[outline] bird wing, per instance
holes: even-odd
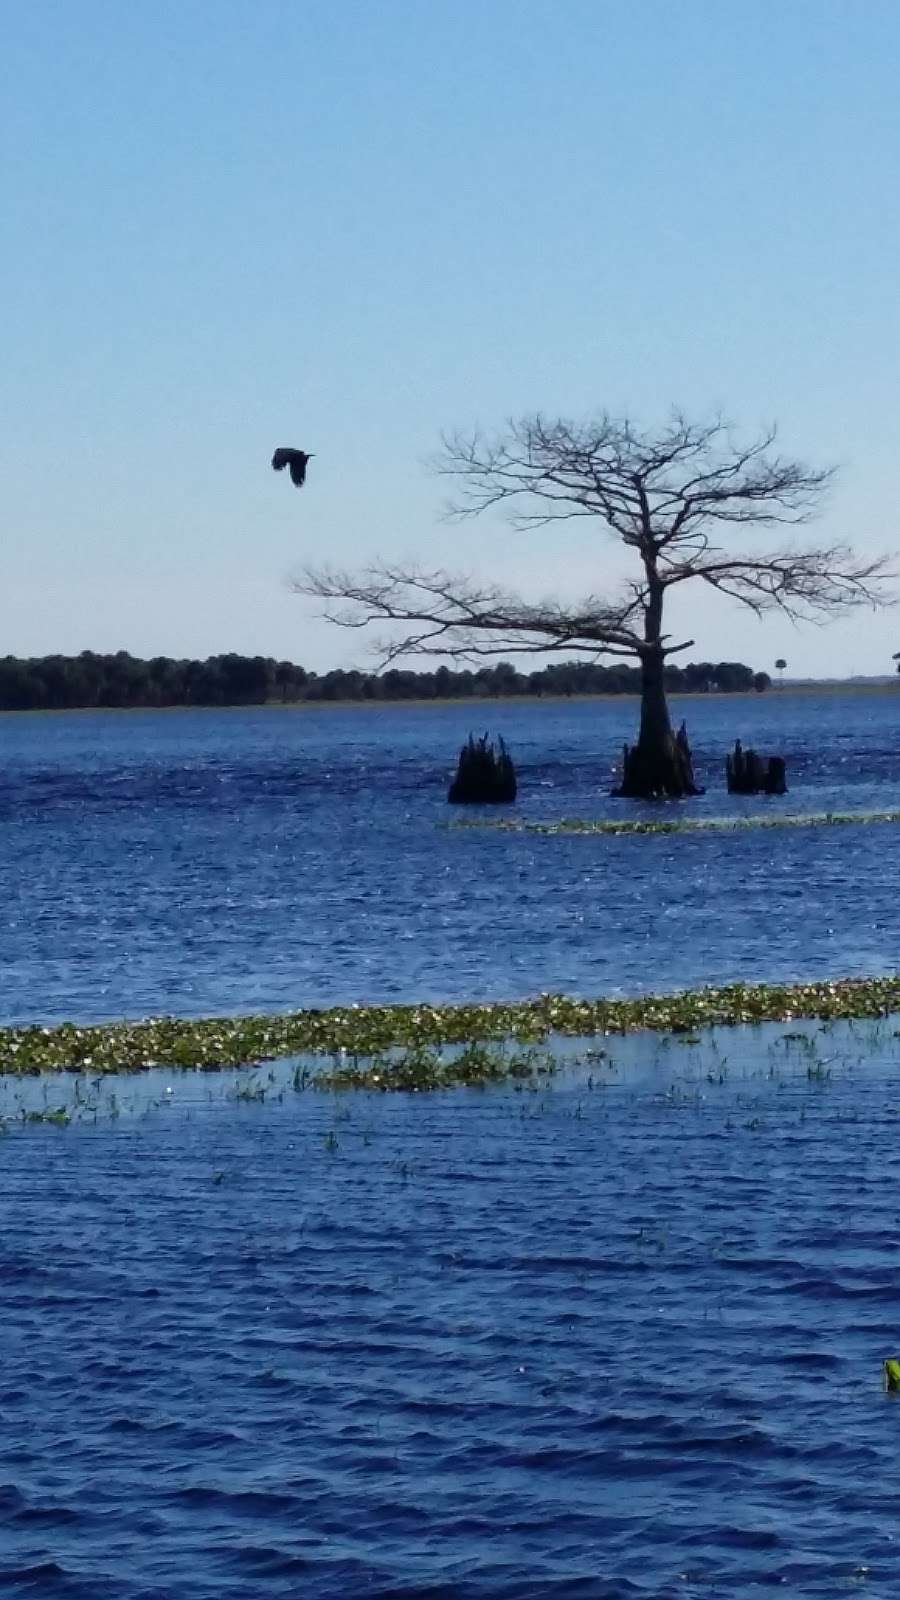
[[[275,471],[282,471],[288,464],[293,453],[291,449],[284,447],[277,447],[274,452],[271,464]]]
[[[290,474],[293,484],[298,487],[303,485],[305,480],[307,461],[306,456],[301,452],[294,452],[290,464]]]

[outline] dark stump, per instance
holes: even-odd
[[[514,764],[501,737],[496,750],[486,733],[477,742],[471,734],[460,752],[456,775],[448,790],[448,802],[455,804],[498,804],[515,802],[517,792],[517,782]]]
[[[743,750],[740,740],[736,740],[734,751],[726,757],[726,776],[728,792],[738,794],[756,794],[781,795],[787,793],[785,760],[780,757],[761,757],[753,749]]]

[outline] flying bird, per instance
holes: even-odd
[[[274,452],[271,463],[274,470],[280,471],[289,466],[291,479],[295,486],[302,487],[305,481],[307,465],[313,454],[289,447],[278,447]]]

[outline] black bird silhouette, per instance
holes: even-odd
[[[272,467],[278,472],[289,466],[291,479],[295,486],[302,487],[305,481],[307,465],[313,454],[289,447],[277,447],[272,458]]]

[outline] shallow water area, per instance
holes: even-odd
[[[64,1126],[19,1120],[0,1142],[3,1213],[0,1406],[0,1590],[11,1595],[257,1600],[260,1595],[328,1597],[726,1596],[741,1600],[773,1586],[804,1596],[895,1593],[900,1565],[894,1510],[900,1408],[881,1388],[881,1360],[897,1351],[898,1018],[872,1024],[795,1025],[551,1042],[572,1059],[545,1081],[429,1094],[323,1093],[293,1086],[297,1062],[235,1073],[162,1073],[95,1085],[123,1098]],[[2,1080],[0,1088],[50,1106],[90,1081]]]

